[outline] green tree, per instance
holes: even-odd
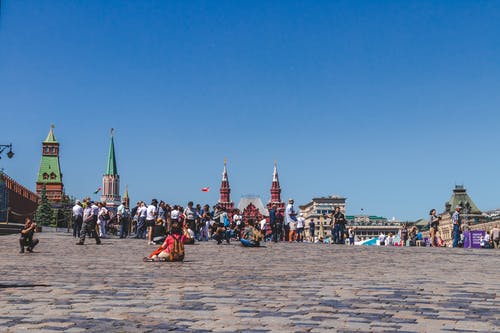
[[[44,183],[42,187],[42,188],[40,201],[36,211],[35,218],[37,224],[41,226],[46,226],[50,224],[52,220],[53,216],[53,214],[51,206],[47,198],[46,191],[46,187]]]

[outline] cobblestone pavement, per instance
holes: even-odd
[[[36,235],[42,240],[35,253],[18,254],[17,236],[1,236],[0,244],[0,332],[83,332],[161,332],[165,331],[230,332],[436,332],[440,331],[489,332],[500,331],[500,251],[482,250],[416,248],[394,248],[287,243],[267,244],[266,248],[243,248],[236,243],[218,246],[212,242],[186,246],[186,261],[182,263],[144,263],[141,259],[154,249],[142,240],[105,239],[100,247],[88,239],[85,246],[76,246],[73,237],[64,233],[42,233]]]

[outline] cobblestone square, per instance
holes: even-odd
[[[498,332],[500,325],[500,306],[499,251],[487,250],[345,246],[293,243],[266,243],[264,248],[243,248],[236,242],[218,246],[213,242],[204,242],[186,247],[186,261],[182,263],[144,263],[141,259],[154,249],[142,240],[105,239],[100,247],[88,238],[84,246],[75,246],[75,240],[68,233],[37,233],[41,241],[35,253],[18,254],[17,235],[0,237],[0,332],[146,332],[183,331],[194,332],[444,332]]]

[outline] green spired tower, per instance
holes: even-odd
[[[118,174],[115,154],[114,139],[114,129],[111,129],[111,135],[110,146],[108,155],[106,171],[103,177],[103,181],[101,201],[105,202],[107,207],[112,209],[117,207],[121,204],[120,189],[120,178]]]
[[[42,158],[40,164],[36,186],[36,191],[39,196],[42,190],[43,185],[45,185],[47,198],[50,202],[57,203],[62,201],[64,186],[62,180],[62,176],[59,159],[59,143],[56,139],[53,131],[55,126],[52,124],[50,130],[46,138],[42,143]]]

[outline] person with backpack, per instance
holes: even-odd
[[[109,220],[110,220],[110,215],[105,203],[104,202],[100,202],[96,205],[99,207],[97,225],[98,223],[99,229],[99,237],[102,238],[107,238],[106,228]]]
[[[174,222],[172,225],[171,233],[165,240],[162,245],[152,252],[149,256],[144,258],[143,261],[168,261],[170,262],[183,261],[185,256],[184,247],[182,240],[183,232],[181,227],[178,222]]]
[[[240,240],[241,244],[245,247],[258,247],[260,246],[260,242],[263,238],[262,234],[259,230],[254,227],[254,221],[252,220],[246,220],[245,223],[245,229],[244,229],[242,238]]]

